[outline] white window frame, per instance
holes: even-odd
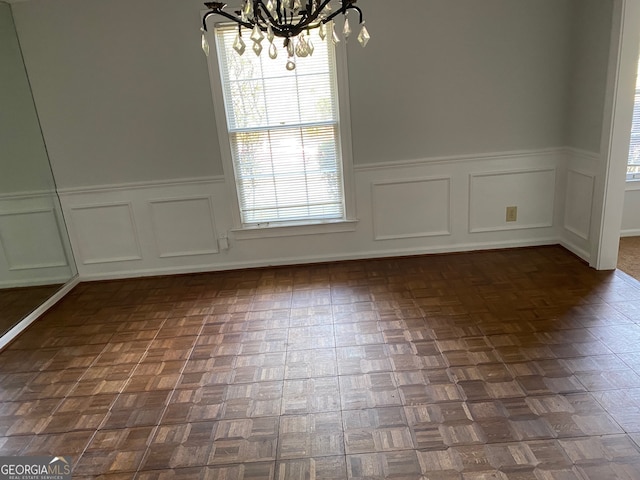
[[[346,42],[342,41],[335,45],[336,77],[338,104],[338,119],[340,136],[339,149],[341,156],[345,214],[343,219],[300,222],[276,222],[266,225],[243,225],[242,223],[226,113],[221,74],[219,66],[215,28],[222,25],[229,25],[228,21],[215,24],[211,20],[205,35],[210,46],[210,52],[207,60],[215,113],[215,117],[225,180],[231,205],[234,237],[241,240],[245,239],[354,231],[357,223],[356,213],[355,188],[351,134],[351,125]],[[244,55],[254,55],[249,46]]]
[[[634,94],[634,102],[633,111],[637,110],[640,106],[640,68],[640,59],[636,65],[636,72],[638,72],[636,79]],[[640,182],[640,172],[627,172],[626,177],[626,182]],[[629,162],[631,155],[629,155],[627,159],[627,166],[636,166],[636,164],[630,164]],[[632,120],[632,130],[634,125]],[[636,99],[639,99],[637,102]]]

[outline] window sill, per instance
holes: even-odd
[[[625,191],[631,191],[640,190],[640,179],[636,178],[627,178],[626,180]]]
[[[326,221],[315,223],[293,224],[278,224],[263,226],[248,227],[231,230],[236,240],[245,240],[265,238],[288,237],[295,236],[334,233],[352,232],[356,230],[358,220],[337,220],[335,221]]]

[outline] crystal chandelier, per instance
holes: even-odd
[[[306,57],[313,54],[314,49],[310,34],[311,29],[318,29],[320,38],[324,41],[328,37],[334,43],[340,42],[333,20],[338,15],[344,15],[343,35],[347,39],[352,32],[347,14],[351,9],[357,12],[361,29],[357,39],[364,48],[371,38],[365,26],[361,9],[355,5],[357,0],[337,0],[337,4],[334,8],[332,0],[266,0],[244,0],[241,10],[236,11],[232,14],[222,10],[227,6],[222,2],[208,2],[204,4],[209,10],[203,17],[202,49],[209,55],[209,46],[204,33],[207,29],[207,19],[212,15],[220,15],[238,24],[238,33],[233,46],[238,55],[244,55],[246,48],[242,35],[242,27],[251,31],[250,36],[254,53],[258,56],[263,52],[262,42],[266,38],[269,44],[267,53],[271,59],[277,58],[278,52],[274,42],[275,37],[284,38],[283,46],[288,56],[287,70],[295,70],[295,57]]]

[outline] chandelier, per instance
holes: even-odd
[[[347,13],[352,10],[357,12],[361,29],[357,37],[359,43],[365,47],[371,38],[365,26],[361,9],[355,5],[357,0],[338,0],[338,4],[334,7],[331,0],[266,0],[244,0],[241,10],[237,10],[232,14],[225,11],[226,4],[222,2],[208,2],[204,4],[209,10],[203,17],[202,49],[209,55],[209,46],[204,33],[207,29],[207,19],[212,15],[222,16],[238,24],[238,33],[233,46],[238,55],[244,55],[247,46],[242,37],[242,27],[251,31],[249,39],[253,42],[252,49],[258,57],[264,49],[262,42],[266,38],[269,44],[267,49],[270,59],[277,59],[278,52],[274,42],[275,37],[284,38],[283,46],[289,56],[285,67],[289,70],[295,69],[295,57],[306,57],[313,54],[314,49],[310,34],[310,30],[317,29],[321,40],[328,38],[335,43],[340,42],[333,20],[338,15],[344,15],[343,37],[348,38],[352,31]]]

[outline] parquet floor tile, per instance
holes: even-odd
[[[345,444],[340,411],[301,415],[285,415],[280,417],[278,448],[278,459],[312,458],[343,455],[345,451]]]
[[[76,479],[189,479],[260,480],[345,479],[470,480],[640,480],[640,283],[620,272],[596,272],[558,246],[388,259],[83,283],[0,353],[0,456],[71,455]]]
[[[283,460],[276,462],[276,469],[275,478],[281,480],[315,479],[338,480],[346,479],[346,460],[344,456],[338,456],[334,457],[305,458],[288,460]],[[273,478],[275,477],[272,476],[264,478]],[[245,476],[246,479],[252,478]]]

